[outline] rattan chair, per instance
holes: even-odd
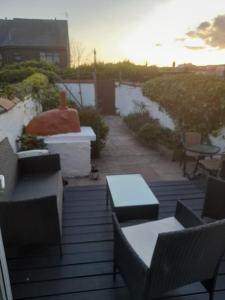
[[[214,176],[209,176],[208,178],[206,190],[205,199],[202,212],[202,217],[211,218],[209,219],[219,220],[225,218],[225,181],[219,178],[213,177]]]
[[[138,300],[148,300],[157,298],[161,296],[166,292],[194,282],[200,281],[209,293],[212,300],[214,295],[214,288],[219,264],[225,249],[225,220],[207,224],[181,203],[179,201],[176,209],[175,217],[165,219],[127,227],[121,227],[115,214],[113,214],[114,234],[114,277],[116,280],[116,269],[118,268],[127,285],[133,299]]]

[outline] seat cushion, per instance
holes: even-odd
[[[155,247],[159,233],[174,231],[181,230],[184,228],[174,217],[169,217],[171,218],[167,218],[160,220],[154,221],[141,224],[127,227],[123,227],[122,230],[125,236],[129,243],[138,255],[147,266],[148,267],[150,266]]]
[[[213,171],[218,171],[220,169],[222,164],[222,160],[218,158],[219,159],[215,158],[212,158],[214,159],[204,159],[199,161],[199,162],[206,170]]]
[[[49,173],[31,174],[30,174],[21,178],[19,178],[13,194],[12,200],[15,201],[29,200],[33,199],[37,199],[48,196],[57,195],[58,191],[59,172],[51,173],[53,172]]]

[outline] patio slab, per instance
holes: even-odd
[[[163,156],[158,152],[147,148],[139,143],[133,132],[129,130],[120,116],[106,116],[105,120],[110,129],[106,145],[102,152],[101,157],[93,162],[99,171],[100,175],[98,180],[92,180],[88,177],[84,178],[76,178],[68,179],[69,186],[84,185],[88,185],[105,184],[105,177],[106,175],[141,173],[147,181],[158,181],[183,180],[185,179],[182,174],[182,170],[177,162],[174,162]]]

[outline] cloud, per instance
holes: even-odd
[[[207,47],[201,46],[191,46],[185,45],[184,47],[190,50],[201,50],[206,48]]]
[[[217,17],[212,20],[212,22],[205,21],[199,24],[199,26],[194,30],[187,32],[186,35],[191,38],[198,38],[202,39],[205,43],[205,44],[210,46],[213,47],[221,49],[225,49],[225,15],[218,15]]]
[[[183,42],[187,39],[184,37],[179,37],[174,40],[177,42]]]

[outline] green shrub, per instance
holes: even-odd
[[[57,107],[58,105],[59,92],[55,85],[50,83],[47,76],[43,74],[39,73],[35,73],[24,80],[20,83],[15,84],[7,85],[0,90],[0,95],[5,96],[9,99],[16,97],[22,100],[28,95],[31,95],[33,99],[37,100],[42,106],[43,111],[49,110]]]
[[[109,130],[102,117],[96,109],[91,107],[84,107],[78,109],[80,120],[80,122],[82,126],[91,126],[94,131],[96,135],[96,141],[92,142],[92,147],[91,152],[92,158],[96,158],[100,156],[100,153],[104,146],[107,137],[108,131]]]
[[[210,133],[218,129],[225,124],[225,80],[213,76],[209,76],[193,74],[187,74],[183,75],[169,75],[156,78],[146,82],[143,86],[143,93],[153,101],[158,102],[169,114],[175,121],[178,128],[182,131],[191,131],[191,130],[200,132],[203,136],[207,136]]]
[[[178,139],[177,138],[177,134],[176,130],[175,132],[167,128],[162,127],[157,120],[150,117],[148,112],[143,110],[142,112],[129,114],[128,116],[124,118],[125,123],[127,124],[130,129],[136,133],[140,141],[147,146],[151,148],[156,148],[158,144],[161,144],[165,146],[170,149],[174,149],[177,144]]]
[[[47,76],[39,73],[35,73],[23,81],[20,85],[20,86],[23,91],[24,95],[31,94],[34,99],[38,101],[39,101],[42,106],[43,111],[45,111],[56,108],[58,105],[59,92],[55,85],[50,84]]]
[[[3,85],[21,82],[22,81],[28,77],[36,73],[40,73],[45,75],[47,76],[49,81],[54,82],[57,78],[58,74],[57,76],[58,71],[56,67],[52,65],[45,62],[33,61],[26,61],[5,66],[0,69],[0,80],[1,86]]]
[[[158,122],[154,120],[150,120],[150,121],[141,127],[138,132],[138,136],[141,141],[146,145],[151,148],[155,148],[160,144],[165,146],[170,149],[174,149],[177,143],[176,134],[176,133],[171,130],[170,129],[161,127],[159,123]]]
[[[125,117],[124,120],[128,127],[133,131],[137,133],[142,126],[148,122],[149,122],[149,116],[148,112],[143,111],[143,112],[139,113],[141,112],[132,113]]]
[[[35,149],[44,149],[46,148],[46,144],[45,144],[43,139],[40,139],[33,135],[27,134],[22,134],[17,140],[17,144],[20,151],[25,151]]]
[[[147,123],[141,127],[138,132],[138,136],[141,141],[146,145],[151,148],[155,148],[157,145],[159,141],[160,129],[159,127],[152,123]]]

